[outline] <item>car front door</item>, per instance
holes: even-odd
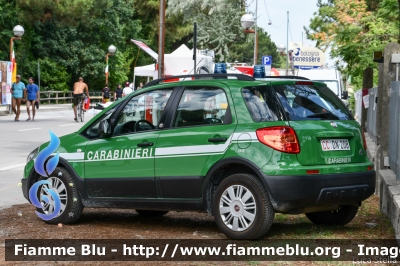
[[[205,175],[212,165],[222,158],[230,143],[236,126],[231,114],[231,107],[227,95],[228,91],[218,87],[191,87],[181,88],[183,91],[178,103],[170,124],[161,132],[156,146],[155,163],[155,175],[163,198],[200,198]]]
[[[139,198],[158,198],[154,178],[154,166],[155,144],[159,135],[162,130],[157,127],[163,118],[164,108],[172,92],[172,89],[164,89],[144,93],[134,96],[127,102],[123,108],[119,108],[119,113],[114,113],[109,120],[113,128],[112,136],[95,138],[88,143],[86,147],[85,158],[85,184],[90,197],[116,197]]]

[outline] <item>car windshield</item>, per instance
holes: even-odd
[[[275,91],[287,115],[289,116],[290,120],[352,120],[354,119],[342,102],[327,86],[318,86],[307,84],[295,83],[297,84],[285,85],[272,85],[272,87]]]

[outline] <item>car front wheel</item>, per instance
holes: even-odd
[[[213,211],[215,220],[220,230],[228,237],[232,239],[256,239],[262,237],[270,228],[273,222],[275,212],[273,208],[268,195],[263,185],[254,175],[246,174],[235,174],[228,177],[220,183],[215,192],[213,200]]]
[[[316,212],[310,213],[306,213],[307,218],[312,222],[315,224],[320,225],[329,225],[331,226],[336,225],[340,225],[342,226],[348,224],[356,215],[359,207],[354,205],[347,205],[343,206],[340,206],[337,210],[329,211]]]
[[[46,223],[53,224],[63,223],[64,224],[70,224],[76,222],[83,212],[83,205],[80,198],[79,193],[74,180],[65,168],[57,167],[49,177],[41,177],[39,181],[45,180],[49,182],[38,187],[37,194],[37,198],[42,208],[36,208],[39,213],[47,216],[52,215],[55,211],[59,210],[55,217],[49,220],[45,220]],[[55,192],[58,196],[58,198],[53,196]]]

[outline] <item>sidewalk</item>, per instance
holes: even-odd
[[[72,107],[71,103],[67,103],[69,104],[40,104],[38,111],[41,112],[48,112],[66,110],[72,110]],[[8,114],[7,109],[8,111],[8,107],[5,105],[0,105],[0,116],[12,115],[14,114]],[[21,109],[20,107],[21,113],[26,113],[27,111],[26,106],[25,104],[21,104]]]

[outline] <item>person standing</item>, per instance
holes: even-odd
[[[102,102],[105,103],[109,102],[110,98],[110,88],[109,90],[107,83],[106,85],[102,90]]]
[[[120,84],[119,83],[114,93],[114,101],[116,101],[122,98],[124,96],[122,96],[123,94],[123,90]]]
[[[30,77],[29,79],[29,83],[26,87],[26,89],[24,92],[24,99],[26,99],[26,103],[28,118],[26,121],[30,121],[31,120],[30,111],[30,106],[32,106],[32,122],[33,120],[34,122],[36,109],[35,110],[36,101],[40,101],[40,95],[38,86],[35,83],[34,85],[34,81],[33,77]]]
[[[75,115],[74,119],[77,123],[78,122],[77,117],[77,105],[81,102],[82,102],[82,106],[85,98],[84,93],[84,89],[86,92],[86,96],[89,97],[88,87],[86,83],[84,83],[84,81],[82,77],[79,77],[78,81],[74,83],[73,92],[73,99],[72,99],[74,106],[74,115]]]
[[[129,82],[126,82],[125,85],[125,89],[124,87],[122,96],[124,97],[129,94],[133,92],[132,88],[128,85],[130,85]]]
[[[20,106],[22,101],[26,101],[25,100],[23,97],[24,91],[26,88],[24,83],[20,81],[21,77],[20,75],[16,75],[16,82],[12,84],[11,90],[12,96],[12,107],[13,111],[15,114],[16,115],[14,120],[17,121],[19,121],[20,111]]]
[[[143,84],[144,83],[140,82],[139,87],[137,89],[139,90],[143,88]]]

